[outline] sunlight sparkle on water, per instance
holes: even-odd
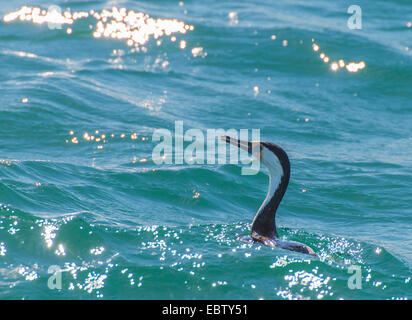
[[[330,65],[330,69],[335,72],[336,72],[346,67],[346,70],[349,72],[354,73],[364,69],[366,67],[366,63],[364,61],[356,62],[351,62],[347,64],[345,62],[343,59],[339,59],[338,62],[334,61],[330,63],[330,61],[330,57],[328,57],[323,51],[319,56],[321,60],[325,63],[331,64]],[[314,43],[313,43],[312,47],[314,52],[318,52],[320,50],[320,46],[318,44]]]
[[[112,7],[112,10],[105,9],[100,12],[93,10],[86,12],[82,11],[73,13],[69,10],[60,13],[57,9],[43,10],[38,7],[32,7],[24,6],[18,10],[8,13],[3,18],[4,23],[10,23],[17,20],[31,22],[37,24],[48,24],[53,26],[53,29],[60,29],[62,25],[72,25],[77,20],[87,18],[95,18],[97,21],[93,35],[94,38],[109,38],[113,39],[124,40],[128,46],[134,46],[137,48],[146,44],[151,38],[157,39],[163,36],[171,36],[176,42],[176,37],[171,35],[179,33],[184,34],[188,31],[193,31],[194,27],[176,19],[155,19],[142,12],[137,12],[123,8]],[[70,35],[74,32],[72,27],[66,29],[66,33]],[[181,44],[179,48],[183,49],[187,47]]]
[[[105,147],[103,145],[113,141],[117,135],[115,133],[107,134],[102,133],[102,135],[99,130],[95,130],[95,135],[92,135],[85,131],[81,136],[84,140],[79,140],[75,134],[74,130],[70,130],[69,133],[70,137],[64,141],[68,144],[70,143],[75,145],[86,142],[99,144],[96,146],[97,150],[101,150]],[[130,133],[130,140],[137,141],[148,141],[149,137],[139,136],[136,132]],[[123,133],[118,136],[122,139],[126,139],[126,134]],[[140,159],[139,162],[146,162],[148,159]],[[135,159],[131,162],[135,163],[138,161]]]

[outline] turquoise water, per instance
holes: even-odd
[[[58,29],[30,22],[0,21],[0,299],[393,299],[411,298],[412,236],[412,128],[412,8],[410,1],[362,1],[362,31],[347,28],[349,1],[257,1],[253,4],[234,1],[162,1],[55,1],[63,10],[100,12],[115,6],[143,12],[155,18],[176,19],[195,29],[154,39],[137,48],[123,40],[93,37],[97,20],[90,16]],[[251,176],[241,175],[239,164],[156,165],[152,158],[152,134],[158,127],[174,131],[175,121],[184,121],[185,128],[260,129],[261,139],[281,145],[289,153],[292,169],[290,184],[276,217],[280,238],[302,242],[314,248],[321,259],[312,259],[298,253],[243,243],[235,238],[249,233],[251,221],[266,193],[268,176],[265,170]],[[0,17],[25,5],[48,9],[50,1],[2,1]],[[61,291],[48,289],[49,267],[57,264],[63,271]],[[352,264],[361,267],[362,290],[348,288],[348,269]],[[340,60],[366,64],[359,72],[332,71],[332,62]],[[331,58],[326,64],[319,58],[320,52]]]

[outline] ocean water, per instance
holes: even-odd
[[[0,299],[406,299],[411,298],[412,226],[412,4],[406,0],[383,1],[361,0],[362,29],[349,29],[347,11],[352,1],[303,0],[279,1],[120,1],[2,1],[0,8],[0,241]],[[183,121],[185,129],[260,129],[261,140],[277,143],[287,151],[291,162],[291,181],[276,216],[280,238],[303,242],[314,249],[319,259],[288,251],[243,243],[235,238],[248,234],[253,216],[264,199],[269,178],[265,169],[254,175],[241,175],[241,164],[156,164],[152,158],[154,130],[163,128],[174,132],[175,121]],[[90,15],[114,7],[141,12],[166,23],[166,33],[154,39],[151,28],[137,27],[135,41],[112,33],[104,18]],[[65,11],[90,13],[69,24],[39,23],[14,19],[10,14],[24,5],[48,10],[51,3]],[[362,288],[350,289],[350,268],[357,268]],[[61,289],[50,289],[49,283],[61,284]]]

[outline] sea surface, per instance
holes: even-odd
[[[86,1],[0,0],[0,299],[410,299],[412,295],[411,271],[412,265],[412,4],[410,0],[377,1],[369,0],[356,1],[362,11],[362,29],[348,28],[348,9],[353,1],[302,0],[206,1]],[[291,161],[291,182],[277,213],[278,234],[282,239],[302,242],[312,247],[320,258],[313,258],[302,254],[238,241],[236,237],[249,234],[252,220],[267,192],[268,174],[264,168],[257,175],[241,175],[242,164],[204,163],[156,164],[151,153],[158,143],[151,138],[158,128],[175,132],[175,121],[183,121],[184,130],[231,129],[260,129],[260,140],[274,142],[285,149]],[[63,12],[84,12],[68,23],[34,21],[32,16],[7,15],[25,6],[40,8],[45,16],[53,3]],[[122,24],[124,16],[120,11],[143,21],[140,25]]]

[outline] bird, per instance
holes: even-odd
[[[275,219],[277,210],[289,184],[290,176],[290,162],[287,154],[279,145],[269,142],[255,142],[243,141],[227,136],[221,136],[220,139],[241,149],[246,151],[267,167],[269,174],[269,187],[266,197],[255,216],[252,224],[250,237],[241,237],[240,240],[251,242],[257,242],[270,247],[274,247],[302,253],[317,257],[313,249],[306,245],[298,242],[279,239]]]

